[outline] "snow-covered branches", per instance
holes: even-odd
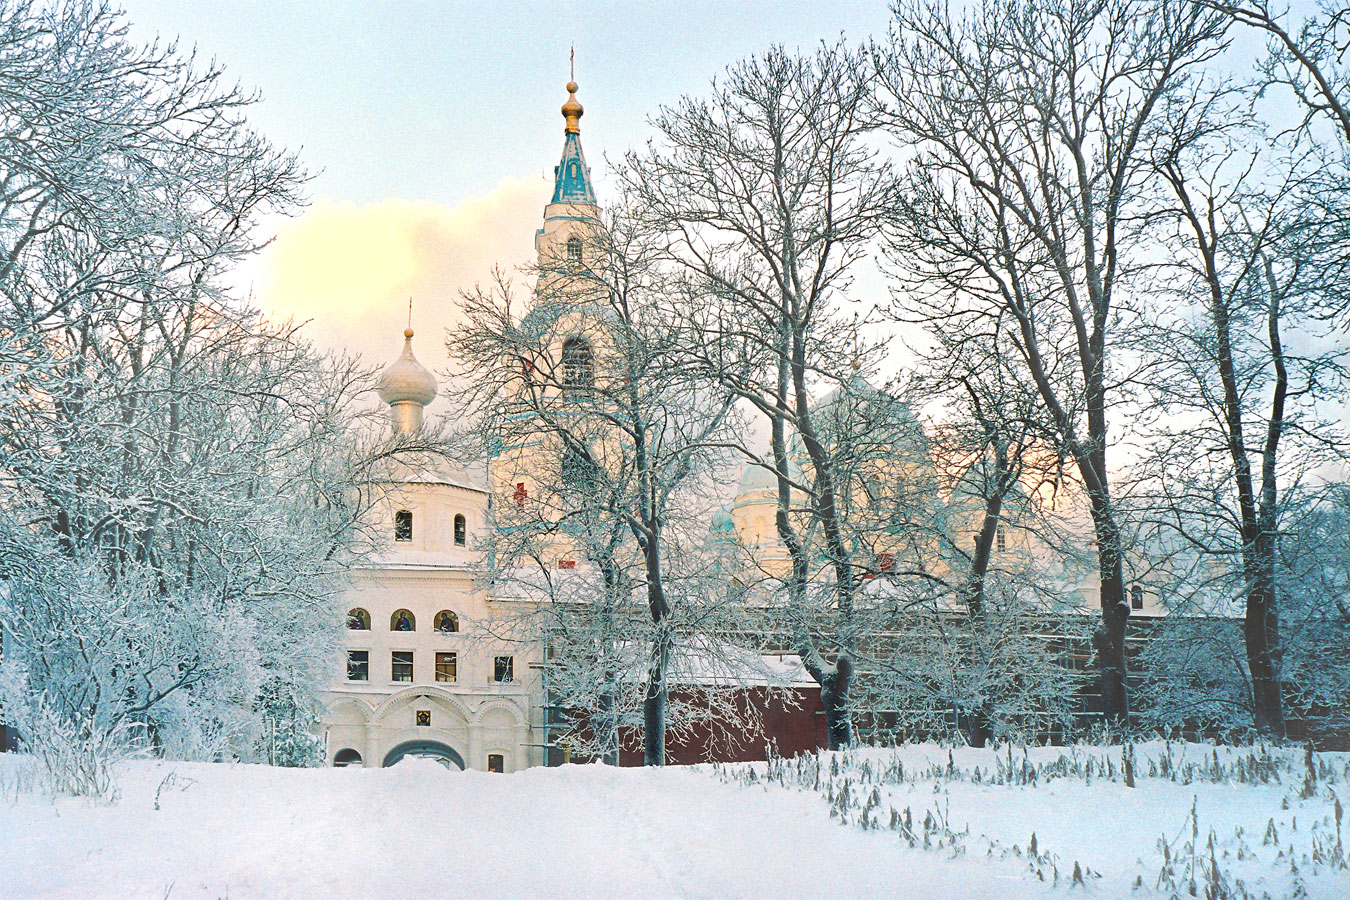
[[[260,245],[259,216],[294,206],[305,178],[293,159],[247,128],[243,117],[252,98],[175,48],[137,47],[126,41],[124,18],[105,4],[16,3],[0,6],[0,286],[4,392],[0,396],[0,614],[7,673],[3,715],[29,747],[81,746],[98,755],[149,746],[186,756],[253,755],[268,697],[290,696],[310,708],[338,630],[328,597],[356,552],[365,493],[358,479],[366,446],[355,401],[366,374],[349,361],[323,358],[287,326],[269,325],[229,294],[224,272]],[[102,776],[89,775],[71,790],[104,791]]]
[[[625,684],[632,682],[630,653],[635,643],[647,647],[648,663],[642,702],[646,762],[664,763],[669,665],[678,639],[697,632],[698,620],[721,606],[714,559],[706,547],[707,483],[725,452],[733,401],[724,393],[704,390],[684,350],[700,338],[678,311],[684,298],[653,262],[653,248],[629,211],[621,209],[606,222],[587,223],[576,258],[543,256],[535,273],[539,285],[525,315],[517,320],[506,283],[463,296],[468,323],[450,336],[450,350],[468,378],[462,395],[493,459],[496,478],[516,490],[498,501],[489,556],[499,586],[541,604],[545,638],[565,658],[553,664],[550,704],[588,713],[591,731],[573,736],[580,749],[612,758],[627,710]]]

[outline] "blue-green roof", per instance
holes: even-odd
[[[578,133],[567,133],[560,163],[555,169],[555,190],[551,203],[596,204],[589,168],[586,164]]]

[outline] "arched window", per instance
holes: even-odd
[[[409,632],[416,631],[415,618],[409,610],[405,609],[398,609],[391,615],[390,626],[390,631],[396,631]]]
[[[413,535],[413,519],[412,512],[408,510],[400,510],[395,513],[394,528],[394,535],[395,541],[402,542],[411,542]]]
[[[996,547],[999,552],[1004,552],[1006,549],[1006,535],[1003,525],[998,525],[996,531]]]
[[[338,751],[334,758],[333,766],[338,767],[357,766],[361,765],[363,761],[360,753],[354,749],[346,748]]]
[[[591,346],[584,338],[570,337],[563,343],[562,355],[564,393],[578,393],[589,390],[594,384],[594,361]]]
[[[573,267],[577,267],[581,265],[582,261],[583,244],[581,238],[573,236],[568,239],[566,244],[568,264]]]
[[[452,612],[448,610],[441,610],[435,617],[433,623],[434,628],[437,632],[444,633],[455,633],[459,631],[459,624],[457,616]]]
[[[1132,610],[1142,610],[1144,606],[1144,591],[1141,586],[1136,585],[1131,588],[1131,599],[1130,601]]]
[[[347,628],[350,630],[367,631],[371,630],[371,621],[369,612],[362,608],[352,608],[347,615]]]
[[[466,542],[466,520],[463,514],[456,514],[453,521],[454,537],[454,544],[457,546],[465,546]]]

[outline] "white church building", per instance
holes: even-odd
[[[420,468],[410,468],[387,486],[374,514],[389,527],[389,548],[377,561],[359,570],[343,601],[348,611],[345,673],[325,695],[327,756],[331,765],[388,766],[409,755],[430,757],[459,768],[509,772],[544,762],[543,697],[537,645],[493,638],[492,621],[502,619],[500,604],[474,578],[481,569],[476,548],[489,526],[491,487],[484,473],[439,461]],[[568,83],[563,156],[555,171],[555,191],[535,240],[540,259],[556,259],[571,251],[578,231],[600,221],[590,173],[581,150],[578,123],[583,111],[575,96],[577,84]],[[388,406],[394,431],[411,431],[422,423],[423,410],[437,395],[437,379],[414,357],[410,327],[401,356],[382,373],[376,390]]]

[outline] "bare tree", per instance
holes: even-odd
[[[1049,721],[1062,724],[1071,699],[1050,644],[1039,635],[1048,630],[1062,636],[1072,630],[1064,619],[1067,604],[1047,562],[1055,541],[1045,538],[1056,531],[1050,520],[1062,481],[1062,460],[1054,453],[1056,442],[1034,387],[1019,384],[1015,351],[1006,337],[988,336],[937,332],[922,367],[914,373],[908,392],[927,402],[942,404],[929,436],[930,454],[946,503],[942,513],[911,526],[917,532],[929,531],[945,566],[932,575],[934,601],[924,606],[939,637],[971,642],[971,653],[947,652],[944,660],[962,660],[943,680],[953,689],[965,676],[979,686],[966,689],[960,700],[949,694],[946,703],[975,746],[982,746],[996,734],[1027,725],[1029,710],[1041,708]],[[1008,721],[1009,710],[1021,711],[1023,723]],[[995,594],[992,609],[985,601],[989,592]]]
[[[1324,188],[1344,165],[1299,130],[1270,135],[1251,111],[1248,91],[1222,87],[1198,92],[1193,102],[1174,108],[1172,142],[1157,148],[1156,165],[1165,189],[1149,218],[1161,240],[1164,275],[1147,335],[1149,353],[1159,365],[1150,389],[1177,425],[1164,430],[1162,451],[1153,453],[1169,524],[1202,554],[1234,561],[1235,589],[1245,607],[1244,639],[1255,729],[1282,738],[1279,546],[1285,525],[1285,491],[1297,497],[1310,473],[1343,457],[1348,447],[1344,428],[1320,409],[1341,397],[1347,349],[1337,339],[1336,313],[1344,301],[1343,279],[1350,259],[1340,239],[1344,211],[1329,214],[1328,204],[1346,204]],[[1186,451],[1199,439],[1222,454]]]
[[[694,297],[686,310],[696,339],[684,348],[684,357],[702,367],[709,381],[766,419],[771,436],[767,453],[740,443],[737,447],[749,464],[771,472],[777,486],[776,531],[792,563],[781,582],[790,606],[799,611],[791,643],[821,690],[831,748],[851,743],[850,689],[860,629],[854,602],[866,568],[849,542],[841,508],[843,490],[830,445],[812,418],[812,389],[845,384],[849,376],[848,334],[838,313],[854,266],[864,257],[893,184],[890,172],[868,143],[865,113],[870,92],[860,54],[832,45],[799,57],[777,48],[731,67],[706,99],[687,98],[655,118],[659,139],[646,153],[629,155],[620,173],[652,232],[662,236],[664,253]],[[816,557],[806,530],[817,529],[833,582],[827,607],[834,624],[818,632],[808,626]]]
[[[1265,0],[1248,0],[1234,3],[1221,0],[1201,0],[1202,5],[1217,10],[1238,23],[1267,34],[1270,54],[1258,64],[1261,81],[1267,85],[1281,85],[1291,90],[1311,116],[1325,116],[1338,131],[1345,146],[1350,146],[1350,74],[1344,63],[1345,52],[1350,45],[1350,11],[1325,0],[1318,3],[1323,14],[1306,17],[1296,28],[1288,24],[1288,9],[1281,10]]]
[[[644,757],[647,765],[665,764],[669,664],[675,641],[675,593],[690,591],[683,601],[692,608],[705,606],[696,574],[705,557],[696,548],[705,531],[697,484],[716,464],[731,409],[730,398],[703,391],[683,350],[697,339],[671,311],[674,305],[652,261],[652,251],[629,216],[621,214],[587,233],[580,258],[541,259],[536,292],[528,312],[518,320],[507,285],[464,295],[466,325],[451,335],[449,346],[460,367],[475,375],[462,394],[473,415],[508,448],[495,464],[500,472],[519,472],[535,486],[534,494],[516,501],[536,527],[527,549],[538,568],[540,552],[580,552],[600,576],[592,609],[608,659],[616,649],[631,590],[646,594],[649,654],[643,708]],[[601,697],[601,719],[614,721],[605,708],[618,700],[607,687]],[[601,664],[601,684],[612,684],[620,675],[611,664]],[[512,527],[517,514],[508,507],[499,525]],[[613,729],[605,724],[606,741],[612,741]]]
[[[1132,374],[1119,346],[1133,316],[1126,299],[1138,254],[1128,226],[1150,169],[1150,149],[1160,133],[1159,112],[1221,46],[1223,19],[1189,5],[1147,0],[985,2],[954,20],[945,5],[920,0],[899,4],[890,42],[875,55],[885,101],[878,113],[909,159],[906,187],[891,212],[889,241],[899,283],[898,306],[904,319],[964,337],[1005,335],[1053,427],[1060,453],[1072,460],[1090,504],[1097,548],[1102,619],[1094,639],[1105,713],[1112,722],[1123,723],[1128,713],[1124,640],[1130,608],[1124,589],[1121,513],[1111,488],[1109,415]]]

